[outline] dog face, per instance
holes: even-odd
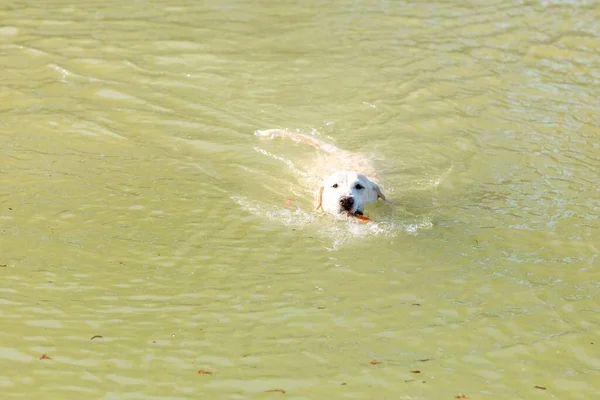
[[[378,185],[370,180],[365,176],[353,171],[340,171],[328,176],[324,180],[323,185],[317,193],[318,208],[322,208],[324,212],[335,216],[342,217],[348,214],[362,215],[366,204],[374,202],[379,198],[385,200],[385,196],[381,191]]]

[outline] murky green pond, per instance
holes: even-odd
[[[595,1],[459,2],[374,1],[95,1],[26,1],[1,3],[0,9],[0,399],[229,399],[256,398],[333,399],[600,399],[600,217],[600,8]],[[378,162],[382,187],[395,206],[378,205],[366,211],[377,222],[365,226],[332,219],[314,212],[311,193],[301,174],[315,152],[295,143],[257,140],[254,130],[281,127],[318,136],[344,149],[368,153]]]

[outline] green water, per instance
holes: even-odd
[[[600,7],[593,1],[472,2],[332,1],[43,1],[24,1],[0,4],[0,399],[201,399],[285,398],[304,399],[452,399],[463,393],[471,399],[600,399],[599,211],[600,207]],[[313,213],[311,191],[302,176],[313,150],[289,143],[257,141],[254,130],[283,127],[316,135],[344,149],[368,153],[378,161],[382,187],[395,206],[368,209],[377,224],[356,226]]]

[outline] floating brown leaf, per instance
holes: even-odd
[[[205,375],[210,375],[214,374],[210,371],[202,369],[200,369],[199,371],[198,369],[198,374]]]
[[[268,389],[270,390],[265,390],[265,392],[277,392],[283,394],[287,393],[286,392],[285,390],[281,389]]]
[[[377,360],[372,360],[369,362],[372,366],[373,365],[381,364],[381,362]]]
[[[40,360],[50,360],[53,359],[46,354],[46,353],[42,353],[40,357]]]

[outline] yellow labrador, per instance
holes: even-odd
[[[317,208],[335,217],[342,218],[352,215],[356,216],[363,215],[365,205],[374,202],[379,198],[387,202],[386,197],[376,182],[375,170],[368,158],[361,154],[342,150],[313,136],[277,129],[257,130],[255,136],[272,139],[278,137],[291,139],[296,142],[306,143],[324,151],[331,156],[324,160],[322,169],[328,170],[321,187],[316,191],[316,198]]]

